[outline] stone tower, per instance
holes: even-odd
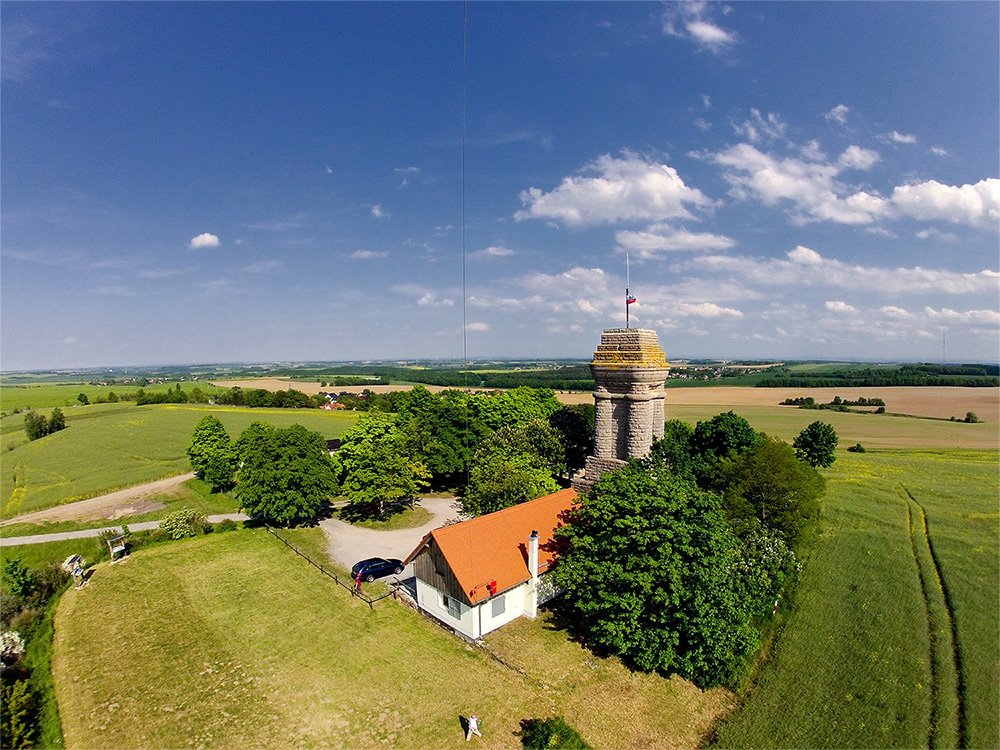
[[[573,488],[580,493],[586,492],[602,474],[623,467],[630,457],[640,457],[648,454],[654,438],[663,437],[665,416],[664,409],[664,383],[669,370],[666,357],[658,343],[656,332],[649,329],[606,329],[590,366],[595,381],[596,435],[594,454],[587,458],[585,475],[573,481]]]

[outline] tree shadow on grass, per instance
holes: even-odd
[[[542,626],[545,630],[561,631],[566,633],[571,641],[583,647],[599,658],[603,659],[613,656],[610,650],[600,644],[593,643],[588,637],[588,631],[587,622],[564,596],[560,595],[539,607],[539,611],[548,613],[549,617],[545,620]]]
[[[398,515],[413,508],[414,503],[411,499],[406,501],[361,503],[350,504],[340,508],[337,514],[340,519],[348,523],[355,523],[363,521],[372,521],[385,522]]]

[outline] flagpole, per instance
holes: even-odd
[[[630,283],[629,270],[629,262],[628,255],[626,252],[626,329],[630,328],[629,327],[629,287]]]

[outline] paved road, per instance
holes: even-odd
[[[112,524],[99,528],[68,532],[61,532],[26,536],[0,537],[0,547],[5,547],[94,537],[99,536],[105,529],[121,529],[121,524]],[[123,519],[130,531],[137,531],[154,529],[159,526],[160,521],[154,521],[134,523],[128,523],[127,519]],[[248,516],[241,513],[208,516],[208,520],[213,523],[228,519],[239,521],[248,520]]]

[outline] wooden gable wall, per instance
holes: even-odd
[[[416,577],[438,590],[472,607],[472,604],[468,592],[463,591],[459,583],[437,543],[432,537],[424,548],[413,560],[414,572]]]

